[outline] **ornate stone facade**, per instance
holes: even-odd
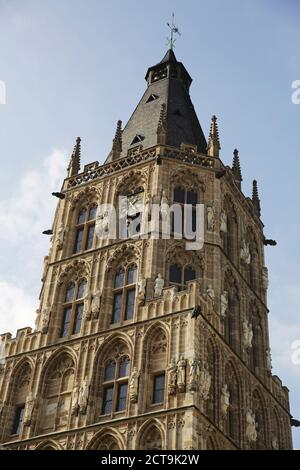
[[[157,106],[158,144],[143,148],[143,144],[122,150],[122,134],[119,121],[112,154],[105,164],[91,163],[80,173],[80,138],[76,144],[69,167],[69,175],[64,182],[53,225],[53,241],[44,266],[43,281],[35,331],[29,328],[19,329],[15,338],[8,334],[2,335],[6,350],[6,361],[0,368],[0,443],[5,447],[16,449],[270,449],[288,449],[292,448],[288,391],[271,371],[269,357],[268,317],[263,225],[253,203],[242,192],[235,172],[219,160],[219,143],[215,116],[211,127],[209,153],[202,148],[203,139],[183,143],[179,147],[168,135],[171,124],[170,110],[163,108],[163,122],[161,115],[162,83],[182,80],[186,88],[189,75],[170,53],[162,62],[148,71],[148,81],[147,106]],[[137,187],[147,202],[173,201],[176,188],[195,193],[199,202],[206,205],[205,246],[200,252],[186,251],[184,240],[147,239],[101,240],[94,235],[90,241],[94,207],[115,202],[120,194],[133,194]],[[116,295],[128,295],[136,283],[136,295],[130,319],[120,308],[120,316],[112,323],[112,311],[118,312],[115,305]],[[171,282],[170,268],[173,264],[194,273],[193,278],[180,287]],[[116,286],[116,276],[121,272],[128,277],[121,292]],[[155,379],[165,375],[162,387],[155,389]],[[195,307],[200,307],[198,318],[191,318]],[[128,281],[133,266],[136,277]]]

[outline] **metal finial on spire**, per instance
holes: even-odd
[[[168,43],[167,44],[170,50],[174,50],[173,49],[175,46],[176,38],[174,38],[174,35],[175,33],[181,36],[181,34],[178,28],[174,23],[174,18],[175,16],[173,12],[172,17],[172,23],[167,23],[167,25],[170,29],[170,37],[167,38]]]

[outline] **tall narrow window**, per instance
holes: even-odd
[[[106,363],[103,382],[103,397],[101,414],[106,415],[110,414],[114,412],[121,412],[126,410],[128,389],[128,381],[130,370],[130,361],[128,356],[123,356],[117,360],[111,359]]]
[[[155,376],[154,375],[153,390],[153,404],[159,404],[164,402],[164,398],[165,380],[165,374],[160,374]]]
[[[12,434],[15,435],[19,435],[21,430],[24,416],[25,409],[25,405],[24,404],[22,405],[17,406],[15,413],[13,425]]]
[[[127,270],[121,269],[116,273],[114,285],[113,309],[112,316],[112,323],[119,323],[126,320],[132,320],[134,316],[136,289],[137,269],[135,265],[128,267]]]
[[[79,211],[76,227],[76,234],[74,248],[74,253],[78,253],[83,251],[93,249],[95,226],[97,210],[97,205],[93,205],[88,208],[83,208]]]
[[[185,267],[178,265],[172,265],[170,266],[169,277],[169,281],[170,285],[174,285],[179,289],[177,290],[182,290],[186,289],[187,283],[192,280],[196,279],[196,275],[195,271],[192,267],[188,266],[189,267]]]
[[[197,192],[189,190],[184,189],[180,187],[175,187],[173,195],[173,203],[181,206],[181,210],[182,220],[180,221],[174,220],[174,213],[172,219],[172,231],[177,233],[177,230],[180,230],[180,226],[179,222],[181,222],[181,226],[182,234],[184,228],[189,230],[196,231],[196,222],[197,224],[196,215],[196,206],[198,201],[198,197]],[[191,208],[191,212],[185,212],[185,205],[189,205]],[[191,220],[189,220],[189,216],[191,213]],[[185,228],[185,223],[187,224]]]
[[[63,316],[60,334],[60,337],[66,337],[77,334],[80,332],[83,315],[84,307],[84,299],[86,295],[86,280],[82,279],[77,283],[71,282],[68,286],[66,291],[64,304],[63,309]]]

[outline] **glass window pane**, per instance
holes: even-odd
[[[185,269],[184,274],[184,281],[185,285],[188,281],[194,280],[196,277],[195,270],[194,270],[190,267],[189,267]]]
[[[84,224],[86,220],[86,216],[87,212],[85,208],[84,208],[80,210],[78,218],[78,224]]]
[[[127,278],[127,284],[132,284],[136,282],[137,273],[137,269],[136,266],[133,266],[129,268]]]
[[[174,193],[174,202],[183,203],[185,203],[185,191],[183,189],[179,188],[175,188]]]
[[[106,387],[104,390],[103,402],[102,409],[102,414],[108,414],[112,412],[113,391],[113,387]]]
[[[193,210],[192,213],[192,231],[195,232],[196,232],[197,224],[197,215],[196,210]]]
[[[93,206],[90,208],[89,215],[89,220],[94,220],[96,219],[97,207],[98,206]]]
[[[127,291],[126,307],[125,316],[125,320],[127,320],[132,319],[134,315],[135,297],[135,289],[132,289]]]
[[[72,309],[73,308],[69,307],[64,310],[63,319],[61,330],[60,337],[64,337],[68,335],[71,318]]]
[[[12,433],[12,434],[16,434],[16,435],[20,433],[21,428],[23,421],[25,409],[25,405],[21,405],[16,408],[13,426]]]
[[[109,361],[107,365],[106,365],[104,377],[104,381],[110,381],[115,379],[115,375],[116,365],[115,361],[111,360],[112,361]]]
[[[128,385],[126,382],[125,384],[121,384],[119,387],[118,394],[117,407],[117,411],[122,411],[126,409],[127,393]]]
[[[77,253],[81,251],[82,249],[83,231],[84,231],[83,228],[77,230],[75,242],[74,249],[74,253]]]
[[[78,287],[77,298],[78,299],[84,298],[86,294],[86,284],[87,284],[85,279],[82,279],[79,283]]]
[[[116,288],[120,288],[124,286],[125,274],[126,273],[122,270],[121,270],[119,271],[118,271],[115,277],[115,282],[114,287]]]
[[[154,388],[153,399],[153,403],[163,403],[164,399],[165,378],[165,377],[164,373],[160,375],[154,377]]]
[[[128,356],[126,356],[121,358],[119,368],[119,378],[129,376],[130,364],[130,360]]]
[[[88,229],[88,233],[86,245],[86,249],[88,250],[92,248],[93,247],[94,233],[95,229],[95,225],[90,225]]]
[[[182,282],[182,268],[179,266],[175,265],[171,265],[170,268],[170,283],[181,284]]]
[[[73,330],[73,334],[76,334],[80,332],[82,320],[84,307],[84,304],[78,304],[76,307],[75,321],[74,323]]]
[[[187,194],[187,204],[190,204],[194,206],[197,204],[197,193],[192,191],[188,191]]]
[[[120,293],[118,293],[114,295],[113,311],[112,318],[112,323],[116,323],[120,322],[121,313],[122,301],[122,294]]]
[[[65,300],[66,303],[72,302],[74,299],[75,288],[75,284],[74,283],[70,283],[72,284],[69,284],[66,291]]]

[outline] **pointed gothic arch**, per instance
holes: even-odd
[[[145,422],[140,428],[137,438],[137,450],[161,450],[165,448],[165,433],[163,428],[160,422],[156,419],[150,419]]]

